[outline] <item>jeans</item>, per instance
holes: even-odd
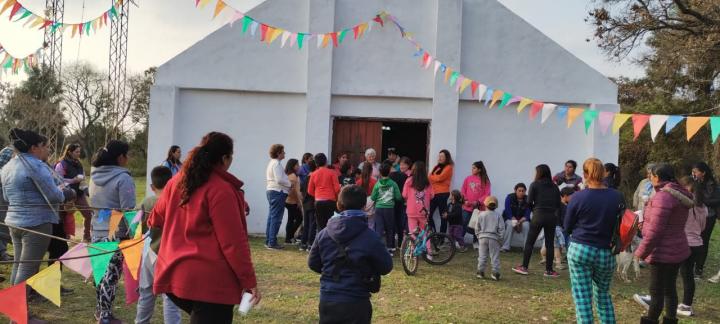
[[[336,210],[336,205],[337,205],[335,201],[316,201],[315,205],[316,207],[316,218],[317,232],[318,232],[325,228],[329,219],[332,217]]]
[[[10,229],[10,234],[12,238],[14,249],[14,261],[33,260],[39,260],[43,258],[48,248],[51,238],[16,229]],[[29,263],[13,263],[10,281],[12,285],[18,284],[38,273],[40,265],[38,262],[33,262]],[[28,229],[47,234],[52,234],[52,223],[45,223],[40,225],[26,228]]]
[[[288,213],[288,219],[286,224],[286,228],[285,243],[292,243],[292,238],[294,238],[296,232],[301,225],[303,221],[303,217],[302,212],[298,204],[285,204],[285,208],[287,209]]]
[[[527,268],[528,267],[535,243],[541,231],[544,231],[544,243],[547,250],[546,257],[546,271],[553,271],[554,249],[554,243],[555,229],[557,222],[557,217],[555,212],[540,211],[536,211],[530,223],[530,229],[525,243],[523,261],[523,266]]]
[[[312,245],[314,241],[316,234],[315,210],[311,209],[312,210],[306,210],[303,216],[303,233],[301,243],[302,244],[308,247]]]
[[[447,210],[447,206],[450,193],[436,193],[430,203],[429,218],[429,225],[433,227],[437,233],[438,231],[436,224],[435,226],[434,218],[435,210],[438,209],[440,215],[444,214]],[[447,229],[447,220],[440,217],[441,227],[439,232],[446,233]]]
[[[375,226],[374,231],[381,237],[385,236],[385,241],[387,249],[395,248],[396,244],[394,234],[395,236],[395,230],[394,226],[395,222],[394,214],[395,208],[375,208]]]
[[[695,247],[690,247],[691,251],[691,254],[685,262],[681,264],[680,271],[683,281],[683,305],[691,306],[693,302],[695,292],[695,288],[694,269],[696,261],[703,248],[702,246],[697,246]]]
[[[220,324],[232,324],[233,312],[234,305],[217,304],[198,301],[194,301],[180,298],[170,294],[166,295],[181,309],[190,315],[190,324],[203,324],[207,323]]]
[[[706,218],[706,224],[705,229],[702,231],[701,236],[703,240],[703,245],[698,256],[697,255],[697,260],[695,269],[697,274],[702,274],[707,257],[709,249],[710,240],[717,218],[716,216]]]
[[[0,258],[6,254],[7,245],[13,242],[10,235],[9,227],[0,225]],[[5,222],[5,218],[7,213],[7,208],[8,203],[2,198],[2,194],[0,190],[0,222]],[[0,189],[1,191],[1,186]]]
[[[320,301],[319,306],[319,323],[322,324],[367,324],[371,323],[372,313],[372,305],[369,299],[357,302],[344,303]]]
[[[277,240],[277,235],[281,226],[284,213],[284,206],[287,194],[279,191],[271,190],[267,190],[266,193],[269,206],[269,210],[266,227],[266,239],[265,244],[268,246],[274,246],[278,245]]]
[[[650,263],[650,293],[651,299],[647,317],[654,320],[658,320],[664,308],[665,310],[665,317],[670,318],[676,318],[678,301],[676,281],[680,264]]]

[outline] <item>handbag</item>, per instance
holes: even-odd
[[[477,223],[478,225],[479,218],[481,211],[478,209],[474,209],[468,224],[468,228],[474,229],[477,228]]]

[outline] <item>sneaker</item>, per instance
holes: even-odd
[[[634,294],[633,297],[634,300],[639,304],[646,310],[649,310],[649,304],[651,299],[649,295],[644,295]]]
[[[394,249],[387,249],[388,254],[392,257],[394,257]]]
[[[460,253],[464,253],[467,252],[467,247],[463,246],[459,247],[457,251]]]
[[[505,253],[510,252],[510,249],[506,249],[502,248],[500,251],[501,253]]]
[[[699,268],[696,268],[695,271],[695,277],[702,277],[703,275],[703,269]]]
[[[495,281],[499,281],[501,276],[500,273],[496,273],[498,272],[491,274],[491,279]]]
[[[483,271],[478,271],[476,274],[476,278],[481,279],[485,279],[485,275]]]
[[[528,275],[528,269],[525,267],[521,265],[515,267],[514,268],[513,266],[512,271],[518,274],[524,275]]]
[[[433,259],[433,255],[429,253],[427,254],[426,255],[427,260],[428,260],[432,261]]]
[[[540,265],[544,265],[546,262],[546,261],[544,258],[540,261],[539,262]]]
[[[558,273],[555,271],[545,271],[544,273],[544,277],[555,278],[559,277],[559,273]]]
[[[720,283],[720,273],[718,273],[718,274],[707,280],[710,282],[713,283]]]
[[[299,247],[299,251],[305,251],[307,248],[305,244],[300,244]]]
[[[273,250],[280,250],[284,249],[284,247],[278,244],[273,245],[271,246],[266,244],[265,247],[266,249]]]
[[[695,315],[693,311],[692,306],[690,306],[683,304],[679,304],[677,308],[677,315],[680,315],[688,317],[693,316]]]

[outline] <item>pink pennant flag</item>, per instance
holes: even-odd
[[[236,11],[231,19],[229,23],[232,28],[233,25],[236,21],[244,18],[244,14],[242,12],[238,11]]]
[[[281,40],[281,48],[283,48],[286,44],[286,43],[290,37],[291,33],[287,31],[283,31],[282,33]]]
[[[463,81],[465,80],[465,77],[462,75],[461,75],[457,78],[456,83],[455,91],[458,92],[459,92]]]
[[[606,135],[609,128],[609,127],[614,119],[616,113],[612,112],[603,111],[599,113],[599,117],[598,124],[600,128],[602,135]]]
[[[298,37],[296,33],[291,33],[289,41],[290,41],[289,46],[289,47],[293,47],[296,44],[297,38]]]
[[[66,267],[74,271],[82,276],[87,280],[92,274],[92,267],[90,262],[90,258],[87,257],[89,253],[88,252],[86,243],[80,243],[75,246],[59,258],[61,263]],[[79,258],[80,259],[72,259],[66,260],[69,258]]]
[[[435,62],[434,69],[434,76],[436,77],[438,71],[441,64],[442,63],[436,60]]]
[[[535,119],[538,113],[540,112],[544,105],[544,103],[539,101],[536,101],[531,104],[531,108],[529,116],[530,120],[531,120]]]

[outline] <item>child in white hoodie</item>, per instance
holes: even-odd
[[[501,215],[495,212],[498,205],[497,197],[489,196],[484,200],[484,204],[487,210],[480,212],[475,228],[475,232],[479,242],[479,252],[477,274],[477,278],[485,278],[485,269],[487,265],[487,259],[490,258],[492,263],[492,270],[491,279],[496,281],[500,279],[500,263],[499,256],[502,239],[504,235],[505,226],[504,221]]]

